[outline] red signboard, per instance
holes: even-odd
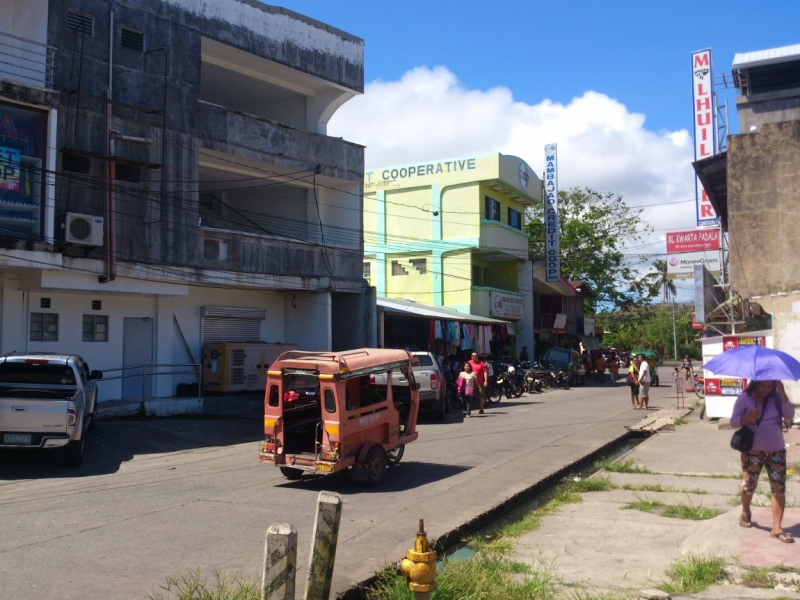
[[[705,378],[705,394],[708,396],[737,396],[744,391],[747,385],[747,379],[739,378]]]
[[[737,336],[723,336],[723,351],[725,351],[752,346],[759,346],[766,347],[766,337],[762,336],[739,337]]]
[[[697,230],[667,233],[666,237],[668,254],[720,249],[720,233],[718,229],[701,229]]]
[[[704,328],[704,324],[702,323],[697,323],[695,319],[695,313],[691,313],[691,328],[694,330],[703,330]]]

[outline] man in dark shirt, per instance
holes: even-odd
[[[519,357],[520,362],[529,362],[529,356],[527,348],[527,346],[523,346],[521,351]]]

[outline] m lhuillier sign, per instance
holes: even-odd
[[[557,149],[557,144],[546,144],[545,149],[544,202],[545,216],[545,250],[546,282],[560,281],[560,231],[558,209]]]
[[[692,71],[695,161],[710,157],[716,153],[716,133],[714,125],[714,112],[713,79],[710,48],[691,54]],[[696,197],[696,214],[698,227],[709,227],[718,225],[718,218],[703,187],[695,175]]]

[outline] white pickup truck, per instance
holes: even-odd
[[[97,389],[96,380],[102,379],[102,372],[89,370],[87,363],[78,356],[33,353],[22,355],[11,355],[0,358],[0,448],[21,450],[40,449],[61,449],[65,466],[77,466],[81,465],[85,435],[94,425],[97,402]]]
[[[449,410],[446,383],[438,362],[432,353],[419,351],[411,352],[414,359],[412,366],[415,382],[419,384],[420,412],[432,412],[436,421],[444,421],[446,412]],[[400,370],[392,372],[392,379],[393,387],[408,387],[408,382]],[[376,374],[373,381],[378,385],[386,385],[386,374]],[[402,394],[395,393],[396,399],[402,399]]]

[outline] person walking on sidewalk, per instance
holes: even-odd
[[[476,377],[472,370],[471,364],[468,362],[464,364],[464,369],[459,375],[457,385],[457,390],[463,404],[464,410],[463,417],[471,417],[472,404],[475,392],[476,382]]]
[[[631,357],[630,363],[628,371],[627,382],[631,390],[631,401],[634,409],[639,409],[639,396],[640,390],[638,380],[638,357]]]
[[[795,406],[789,401],[782,381],[751,381],[745,391],[738,396],[733,408],[730,424],[732,428],[748,427],[754,431],[753,445],[750,451],[741,453],[743,477],[740,489],[742,512],[738,522],[741,527],[752,527],[750,506],[753,494],[755,492],[762,467],[766,468],[772,494],[771,501],[772,519],[771,536],[779,541],[792,544],[794,540],[790,533],[784,531],[781,524],[785,508],[786,476],[786,449],[782,429],[782,420],[794,420]]]
[[[693,367],[692,363],[688,354],[686,354],[683,360],[681,369],[683,370],[684,374],[687,391],[693,391],[693,385],[691,390],[688,389],[691,384],[690,382],[692,378],[693,372]]]
[[[477,394],[479,402],[479,414],[484,414],[484,407],[486,391],[488,384],[488,371],[487,364],[481,360],[477,352],[473,352],[469,363],[476,379],[475,393]]]
[[[638,380],[641,391],[641,400],[638,408],[648,410],[650,382],[651,384],[650,366],[644,355],[640,354],[638,358],[639,360],[639,373]]]

